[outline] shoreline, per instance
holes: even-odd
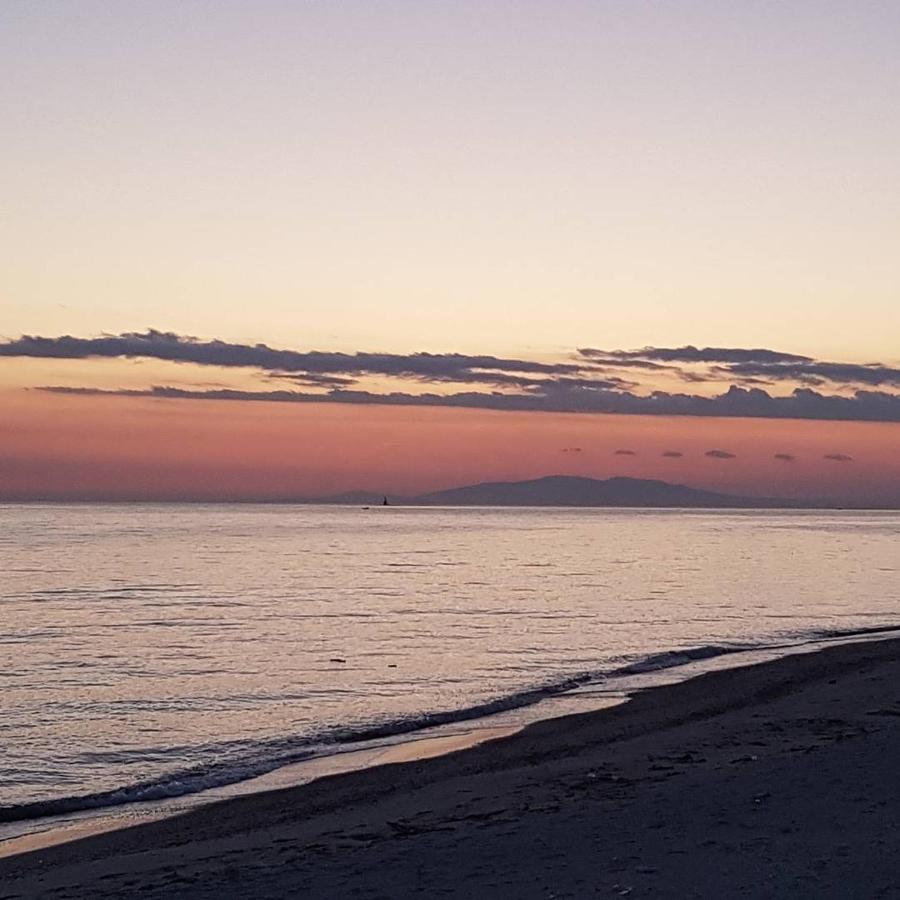
[[[743,646],[701,646],[654,653],[606,673],[573,675],[564,682],[536,687],[483,705],[488,710],[472,717],[471,710],[423,714],[423,719],[437,719],[439,724],[422,724],[377,737],[335,744],[333,748],[293,762],[283,763],[261,773],[183,794],[79,808],[0,823],[0,860],[84,837],[134,827],[145,823],[184,815],[202,807],[240,797],[303,786],[323,777],[371,768],[390,761],[426,759],[456,750],[476,746],[500,734],[509,735],[551,719],[602,711],[629,701],[640,692],[689,680],[711,672],[753,666],[797,654],[814,653],[831,646],[883,640],[900,631],[900,626],[887,625],[810,635],[797,641]],[[530,698],[521,703],[514,702],[518,696]]]
[[[217,803],[226,803],[237,798],[301,787],[319,779],[394,763],[423,760],[471,747],[522,730],[522,726],[491,725],[458,731],[424,729],[422,734],[415,732],[394,743],[377,744],[344,750],[284,765],[262,775],[193,794],[163,800],[135,801],[122,805],[83,810],[64,816],[51,816],[14,823],[27,827],[47,823],[46,829],[35,828],[10,837],[0,837],[0,861],[23,854],[43,850],[86,837],[123,830],[151,822],[174,818]]]
[[[413,877],[436,891],[440,885],[455,896],[454,879],[489,852],[512,895],[529,896],[542,877],[549,890],[585,874],[583,854],[565,850],[597,827],[599,807],[609,845],[618,821],[623,827],[621,841],[635,843],[635,827],[655,847],[694,831],[696,846],[664,861],[670,869],[669,885],[691,874],[686,862],[703,840],[712,842],[701,855],[714,855],[720,824],[665,826],[676,800],[659,796],[692,786],[686,806],[722,801],[718,822],[729,822],[728,789],[753,790],[747,809],[758,826],[777,807],[768,800],[803,778],[814,785],[794,812],[800,820],[829,790],[844,827],[821,837],[827,844],[846,848],[837,859],[864,857],[869,876],[880,883],[895,876],[878,861],[899,850],[896,827],[900,804],[889,792],[898,790],[891,762],[900,733],[900,638],[854,641],[751,665],[728,668],[640,692],[618,707],[539,721],[510,736],[424,760],[390,763],[320,778],[307,784],[205,804],[181,815],[0,859],[4,897],[33,896],[57,888],[60,896],[96,896],[140,886],[146,896],[224,896],[302,892],[307,896],[343,896],[362,886],[374,896],[393,896],[384,878]],[[545,861],[539,878],[521,854],[549,841],[546,817],[567,819],[554,840],[562,841],[552,865]],[[655,798],[662,825],[648,829],[626,822]],[[659,881],[660,863],[625,866],[634,884]],[[861,782],[846,797],[835,797],[832,783],[820,784],[832,764],[837,777]],[[502,897],[486,874],[481,882],[475,866],[467,876],[466,889]],[[809,868],[809,854],[795,851],[777,876],[799,878],[797,866]],[[623,857],[600,864],[601,847],[592,878],[609,881]],[[756,838],[768,837],[767,854],[778,856],[779,831],[772,825]],[[762,760],[790,770],[792,781],[763,769]],[[867,800],[879,815],[861,822],[855,814]],[[378,861],[387,853],[400,868],[391,875]],[[354,848],[354,866],[339,858]],[[881,773],[875,782],[863,784],[875,769]],[[760,730],[759,718],[773,725]]]

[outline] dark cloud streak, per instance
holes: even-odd
[[[624,391],[573,389],[541,394],[514,394],[473,392],[411,394],[402,392],[379,393],[338,389],[316,394],[296,391],[189,390],[173,387],[156,387],[146,390],[108,390],[88,388],[47,386],[35,390],[61,394],[140,396],[162,398],[318,403],[324,402],[391,405],[460,407],[499,410],[716,417],[820,419],[826,420],[900,422],[900,396],[882,393],[859,391],[852,397],[830,396],[799,388],[787,397],[773,397],[758,389],[749,390],[733,387],[717,398],[656,392],[648,396],[638,396]]]
[[[579,350],[580,355],[594,359],[629,361],[638,360],[677,363],[735,363],[750,362],[773,363],[793,363],[813,361],[809,357],[761,348],[754,349],[701,347],[689,345],[678,348],[646,347],[640,350],[627,351],[621,350],[606,351],[593,348],[584,348]]]
[[[726,376],[740,376],[744,378],[764,378],[770,383],[776,380],[800,381],[819,386],[825,382],[862,384],[875,387],[888,386],[900,386],[900,369],[886,366],[878,363],[859,364],[821,362],[812,362],[800,364],[791,364],[739,363],[725,367],[718,367],[716,371]]]
[[[473,372],[489,371],[540,374],[547,376],[580,375],[587,367],[576,363],[548,363],[483,355],[415,353],[409,354],[370,353],[359,352],[351,354],[336,352],[280,350],[262,344],[250,345],[214,340],[204,340],[151,329],[145,332],[86,338],[67,336],[51,338],[26,335],[0,345],[0,356],[65,359],[110,358],[152,358],[167,361],[226,367],[253,368],[269,372],[341,375],[358,375],[367,374],[420,377],[436,381],[485,381],[489,378],[473,378]]]
[[[610,367],[642,365],[676,370],[679,378],[688,382],[737,381],[745,385],[768,385],[781,381],[792,381],[811,386],[820,386],[827,383],[863,385],[873,387],[900,387],[900,368],[885,365],[881,363],[840,363],[817,360],[810,357],[762,348],[749,349],[731,348],[699,348],[689,345],[678,348],[664,348],[650,347],[629,351],[617,350],[607,351],[594,348],[583,348],[578,351],[581,357],[605,364]],[[678,368],[682,365],[703,365],[708,367],[703,371]],[[677,364],[665,366],[660,363]]]
[[[263,344],[248,345],[186,337],[169,332],[151,330],[92,338],[23,336],[0,344],[0,357],[66,359],[147,358],[206,366],[253,369],[275,384],[276,390],[201,389],[169,386],[133,391],[102,390],[95,393],[216,400],[440,406],[503,410],[713,417],[782,418],[900,422],[900,393],[861,388],[829,395],[808,385],[834,379],[874,386],[900,385],[900,370],[877,364],[824,363],[802,356],[764,349],[710,348],[646,348],[636,351],[606,351],[583,347],[576,361],[550,362],[482,355],[417,353],[406,354],[278,350]],[[741,381],[715,396],[647,389],[615,373],[617,365],[637,376],[637,369],[660,370],[689,381]],[[371,391],[359,383],[363,377],[389,377],[406,381],[401,390]],[[775,394],[754,385],[764,377],[768,381],[795,381],[801,385],[788,394]],[[427,385],[455,385],[472,385],[472,390],[429,390]],[[88,393],[77,388],[51,387],[42,389],[63,393]],[[708,368],[700,373],[680,367],[701,362]],[[423,392],[409,391],[408,383],[423,385]],[[279,384],[290,385],[291,389],[277,390]]]

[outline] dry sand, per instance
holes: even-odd
[[[609,897],[899,897],[900,889],[900,640],[845,645],[764,664],[703,675],[684,683],[650,690],[615,709],[537,723],[514,736],[430,760],[390,765],[325,778],[305,786],[234,799],[173,818],[0,860],[0,897],[380,898],[427,897],[516,898]]]

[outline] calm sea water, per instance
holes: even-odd
[[[702,652],[794,641],[826,633],[900,625],[900,514],[888,513],[720,512],[514,509],[387,509],[230,505],[13,505],[0,507],[4,527],[0,533],[0,812],[8,819],[46,811],[184,793],[260,773],[360,734],[395,731],[451,716],[523,702],[574,679],[610,679],[630,665],[679,662],[663,652],[708,647]]]

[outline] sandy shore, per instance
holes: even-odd
[[[0,860],[0,897],[307,897],[311,898],[496,897],[895,897],[900,889],[900,640],[885,640],[837,647],[759,665],[702,675],[684,683],[648,690],[616,709],[540,722],[513,736],[429,760],[399,763],[325,778],[305,786],[228,800],[184,815]]]

